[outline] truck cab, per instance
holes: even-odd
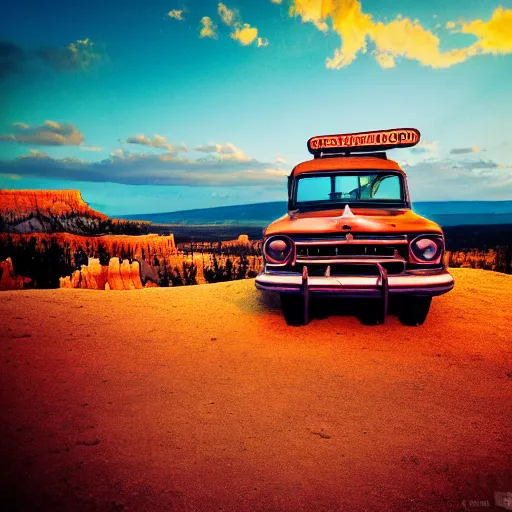
[[[383,131],[313,137],[308,142],[308,148],[315,158],[295,166],[288,179],[288,212],[265,228],[263,248],[264,269],[256,278],[257,289],[280,293],[283,312],[288,323],[300,326],[309,322],[310,301],[316,297],[369,298],[375,323],[385,322],[390,296],[400,297],[398,315],[405,325],[421,325],[427,317],[432,297],[451,291],[454,282],[443,261],[445,246],[443,232],[439,225],[417,214],[412,210],[406,175],[397,163],[387,158],[385,150],[400,147],[411,147],[419,142],[420,134],[416,129],[398,129]]]

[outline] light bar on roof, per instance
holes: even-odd
[[[420,139],[420,131],[414,128],[403,128],[396,129],[333,135],[317,136],[310,138],[307,144],[309,152],[317,156],[323,153],[342,153],[361,152],[382,151],[395,148],[402,148],[411,147],[417,144]]]

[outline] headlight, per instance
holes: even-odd
[[[421,236],[412,241],[411,246],[411,251],[413,255],[417,260],[425,262],[435,262],[442,253],[444,246],[443,238],[439,236]]]
[[[285,236],[272,236],[267,239],[264,245],[264,252],[265,256],[269,263],[284,264],[288,259],[292,253],[293,249],[293,244],[292,240]]]

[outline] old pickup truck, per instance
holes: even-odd
[[[385,322],[390,298],[398,301],[398,316],[404,325],[421,325],[427,317],[433,296],[444,294],[453,288],[454,282],[443,261],[445,243],[441,226],[413,212],[405,173],[396,162],[387,158],[385,150],[412,147],[420,141],[420,133],[417,129],[406,128],[370,132],[320,136],[309,139],[308,148],[315,158],[296,165],[288,179],[288,213],[270,224],[264,232],[264,269],[256,278],[257,289],[280,293],[283,312],[288,324],[303,325],[310,321],[310,301],[316,297],[342,297],[371,299],[365,303],[373,323]]]

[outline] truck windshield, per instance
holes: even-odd
[[[297,179],[295,201],[296,207],[328,205],[334,203],[365,203],[366,205],[376,203],[393,203],[401,206],[406,201],[405,196],[403,178],[399,174],[379,171],[349,172],[338,173],[318,174],[301,176]]]

